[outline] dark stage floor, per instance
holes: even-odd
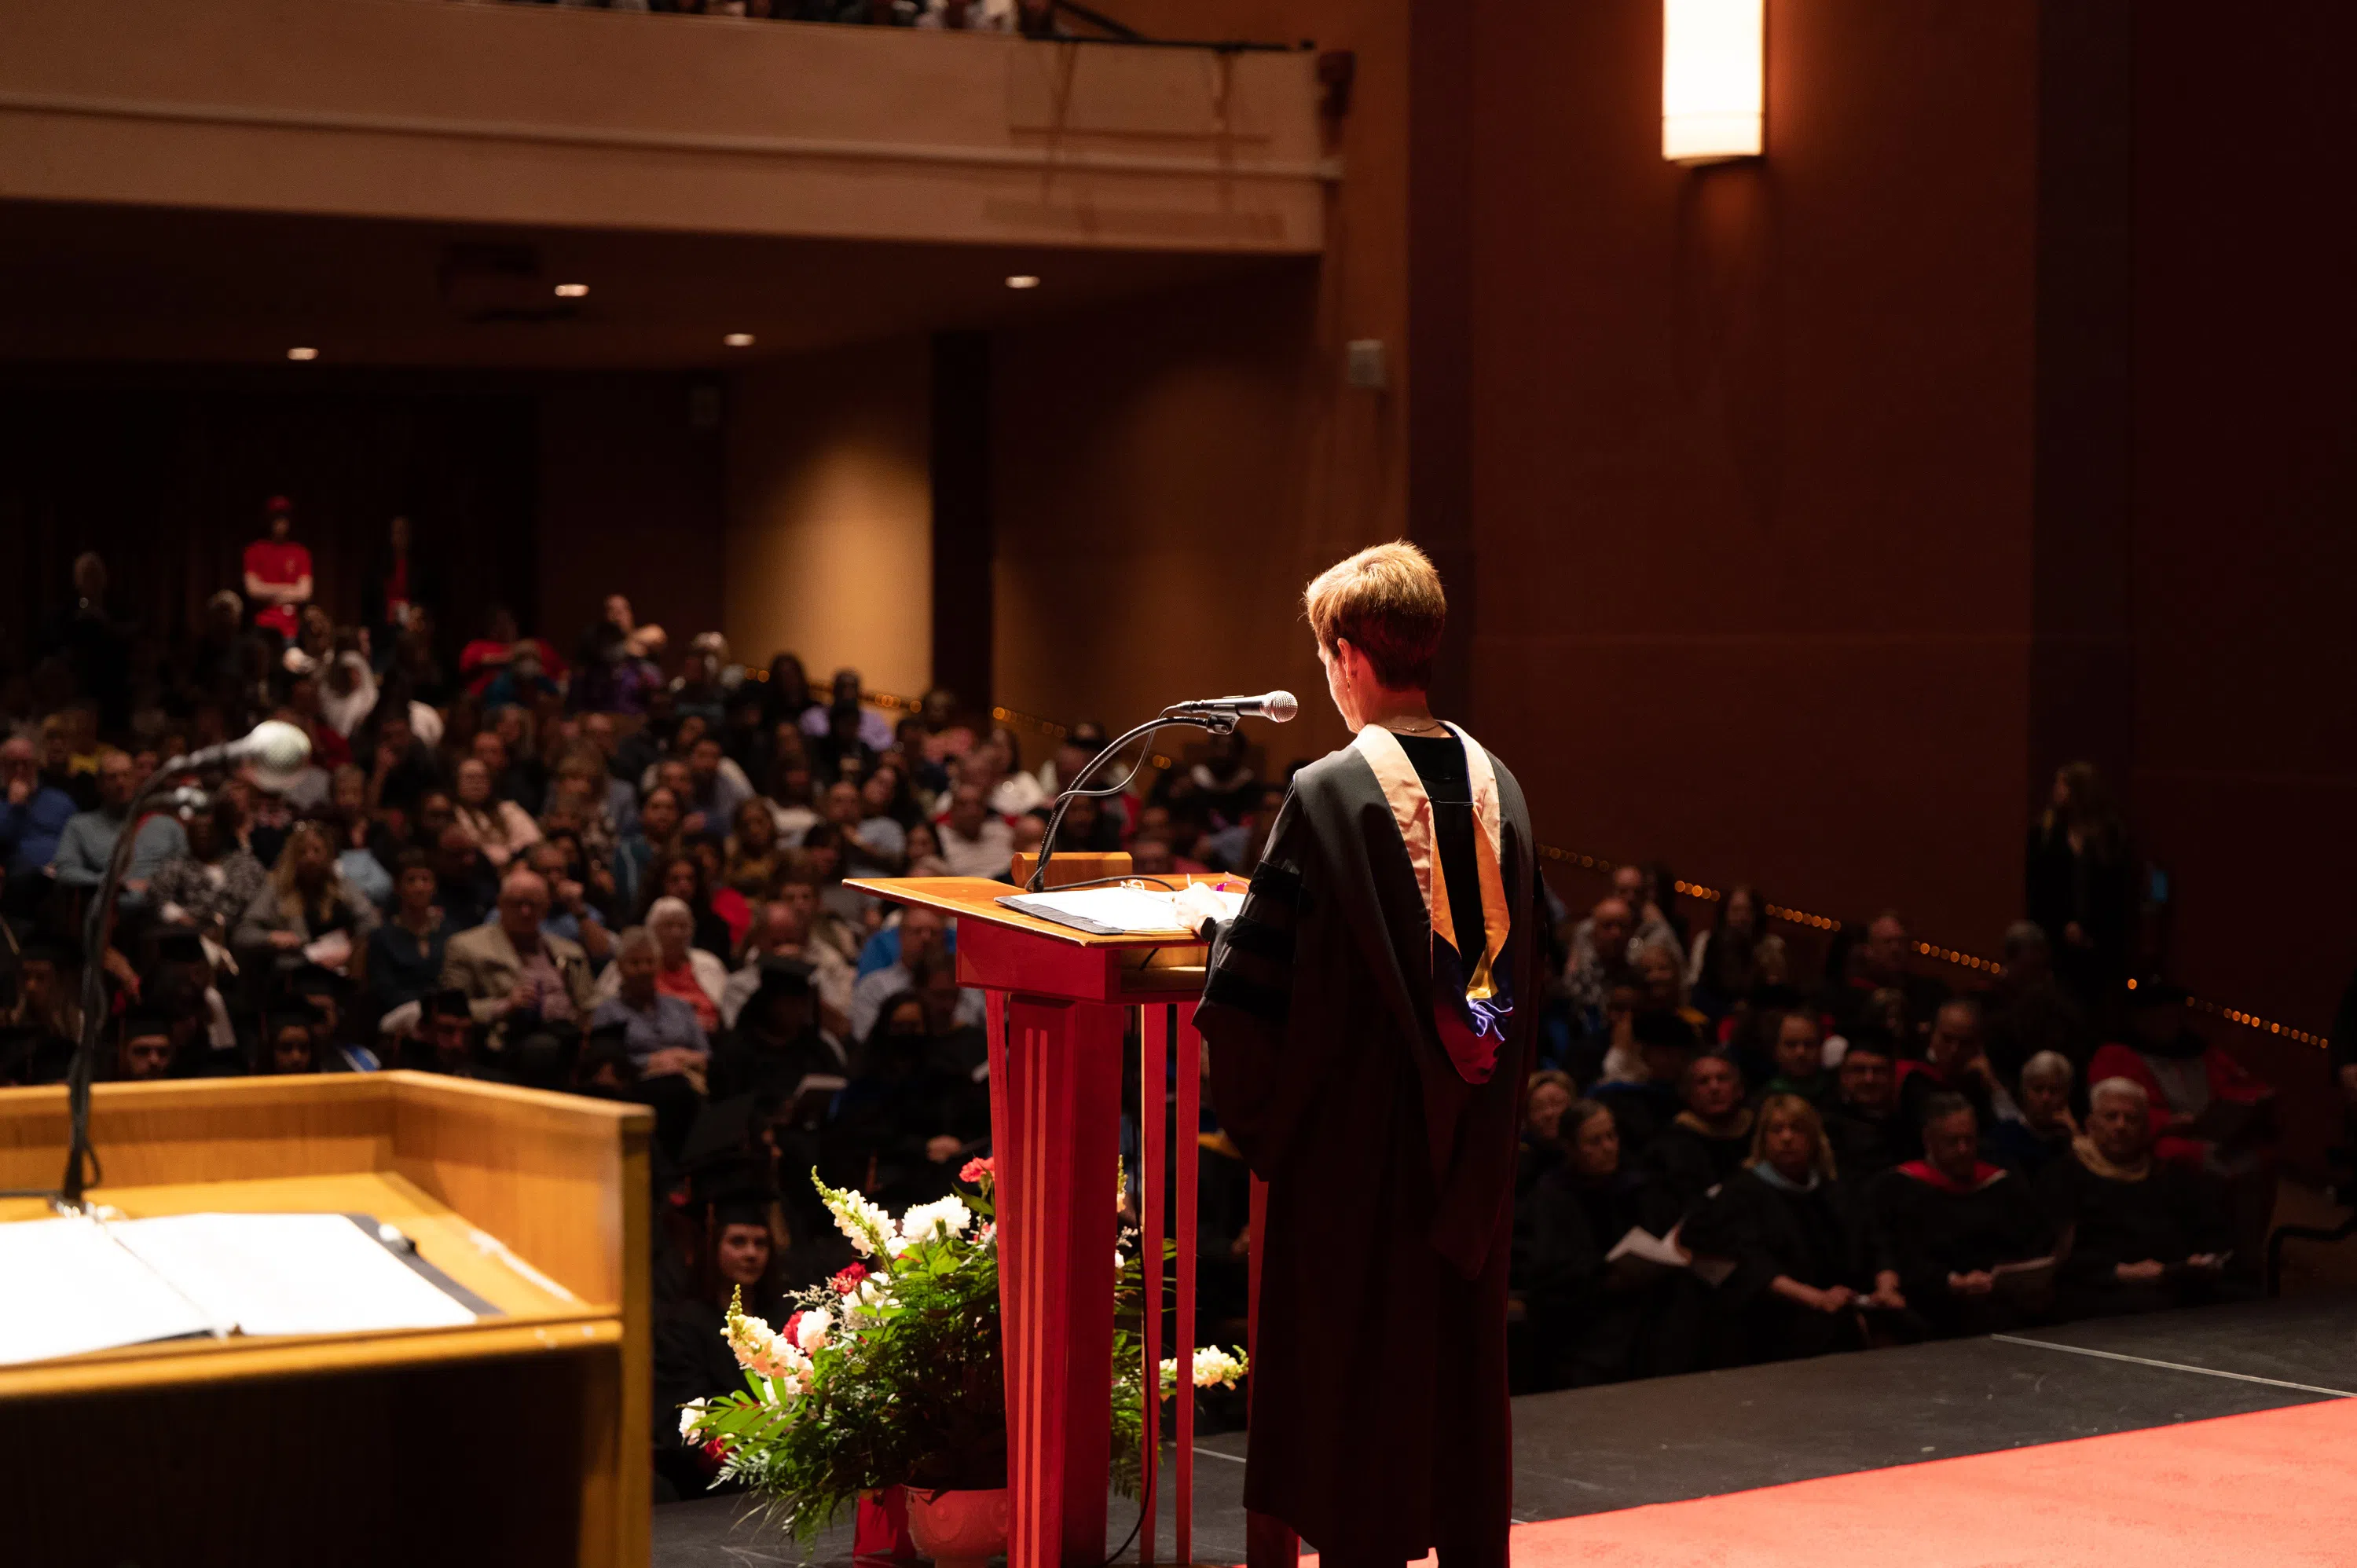
[[[1515,1402],[1516,1518],[1533,1521],[1674,1501],[1938,1458],[2039,1444],[2357,1395],[2357,1297],[2339,1294],[2099,1322],[2002,1338],[1959,1341],[1527,1397]],[[804,1561],[790,1543],[745,1522],[746,1499],[727,1496],[661,1506],[653,1516],[656,1568],[722,1568]],[[1195,1557],[1201,1562],[1242,1563],[1243,1434],[1198,1444]],[[848,1530],[821,1541],[811,1562],[848,1563]],[[1116,1540],[1136,1522],[1135,1506],[1114,1499],[1112,1524]],[[1172,1546],[1171,1514],[1166,1499],[1158,1539],[1165,1560]]]

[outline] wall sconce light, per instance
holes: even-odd
[[[1764,141],[1764,0],[1664,0],[1663,119],[1663,158],[1688,166],[1762,155]]]

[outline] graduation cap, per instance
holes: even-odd
[[[171,1020],[162,1012],[150,1008],[135,1008],[126,1013],[123,1020],[121,1037],[124,1042],[143,1037],[169,1036],[172,1027]]]
[[[432,998],[429,1013],[430,1016],[465,1019],[471,1022],[472,1015],[468,999],[463,990],[451,987],[438,990]]]
[[[331,997],[340,996],[345,985],[342,978],[322,965],[307,961],[289,973],[286,983],[294,994],[303,997],[323,996]]]
[[[302,1029],[307,1036],[319,1021],[313,1010],[298,1002],[282,1001],[268,1008],[264,1018],[265,1042],[274,1042],[278,1036],[290,1029]]]
[[[56,937],[38,937],[24,944],[20,951],[20,962],[43,961],[59,968],[70,967],[78,961],[80,954],[79,945]]]
[[[813,966],[799,959],[770,955],[759,961],[758,988],[748,1003],[748,1007],[756,1007],[767,998],[773,996],[808,997],[813,992]]]

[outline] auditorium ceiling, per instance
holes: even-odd
[[[316,349],[320,365],[587,370],[720,367],[828,346],[942,329],[996,329],[1252,270],[1305,264],[1229,255],[921,245],[732,235],[507,229],[219,211],[0,202],[0,360],[284,365],[292,348]],[[1038,277],[1038,287],[1009,288],[1008,277]],[[559,296],[558,285],[587,285],[586,295]],[[729,335],[751,335],[749,347],[727,347]]]

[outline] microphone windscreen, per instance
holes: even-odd
[[[291,780],[303,768],[311,751],[309,736],[301,727],[278,720],[268,720],[255,726],[247,738],[250,748],[248,757],[259,781],[269,787],[278,780]]]
[[[1293,693],[1280,690],[1269,693],[1265,699],[1265,715],[1272,721],[1279,723],[1289,722],[1297,715],[1298,704]]]

